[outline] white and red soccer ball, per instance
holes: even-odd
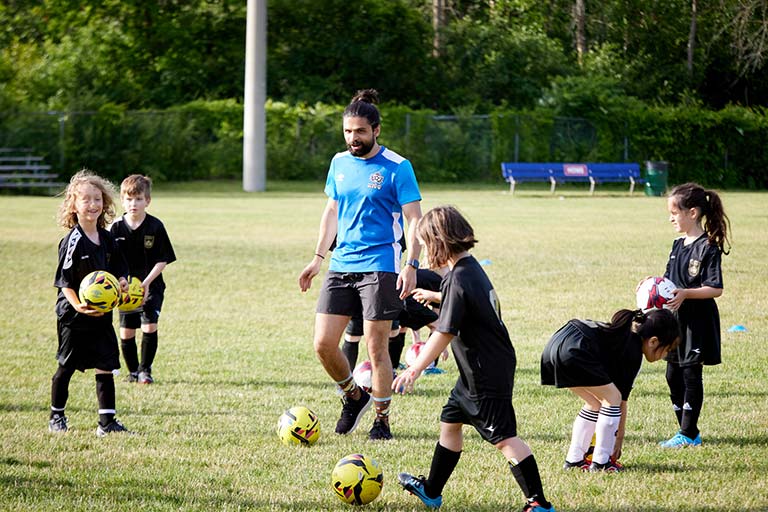
[[[353,371],[353,377],[356,383],[367,392],[370,392],[372,387],[372,366],[369,360],[365,360],[358,364]]]
[[[418,342],[412,344],[406,352],[405,357],[405,362],[408,367],[412,366],[416,361],[421,351],[425,347],[425,342]],[[433,360],[426,368],[432,368],[436,365]]]
[[[673,290],[678,288],[670,279],[663,277],[650,277],[641,283],[636,292],[636,303],[638,308],[644,311],[655,309],[668,308],[667,304],[674,296]]]

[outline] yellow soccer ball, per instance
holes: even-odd
[[[125,312],[129,312],[134,310],[141,306],[144,297],[141,282],[137,277],[130,277],[129,282],[129,287],[128,292],[122,294],[119,306],[119,310]]]
[[[315,413],[306,407],[302,406],[295,406],[285,411],[279,418],[277,428],[277,435],[282,442],[287,445],[296,445],[309,446],[314,444],[318,440],[320,433],[320,425],[318,417]]]
[[[82,279],[79,289],[79,298],[81,302],[86,303],[93,308],[103,312],[108,312],[115,308],[119,303],[121,298],[121,293],[118,279],[113,275],[105,271],[100,270],[89,273]]]
[[[383,472],[378,462],[374,459],[361,454],[351,454],[339,460],[332,472],[332,488],[336,494],[343,502],[354,505],[364,505],[371,502],[380,494],[383,484]]]

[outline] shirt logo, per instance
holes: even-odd
[[[694,277],[698,275],[700,270],[701,263],[699,260],[695,260],[691,259],[690,261],[689,259],[688,272],[689,276]]]
[[[152,235],[145,235],[144,240],[144,248],[146,249],[150,249],[153,247],[154,243],[154,236]]]
[[[372,173],[369,177],[369,181],[368,188],[374,188],[378,190],[381,190],[384,179],[383,175],[379,171]]]

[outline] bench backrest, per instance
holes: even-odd
[[[559,162],[551,163],[505,162],[501,164],[503,178],[507,181],[511,179],[518,181],[549,181],[550,177],[560,182],[569,181],[578,182],[582,181],[586,182],[590,181],[590,177],[596,181],[629,181],[630,177],[638,181],[641,176],[639,163],[565,163]]]

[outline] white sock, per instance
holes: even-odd
[[[584,406],[579,412],[573,424],[571,443],[566,457],[566,461],[575,463],[583,460],[596,428],[596,424],[598,417],[598,412],[590,409]]]
[[[609,406],[600,408],[596,424],[595,436],[596,436],[595,448],[593,454],[593,462],[600,464],[608,462],[614,448],[617,430],[621,417],[621,410],[620,406]]]

